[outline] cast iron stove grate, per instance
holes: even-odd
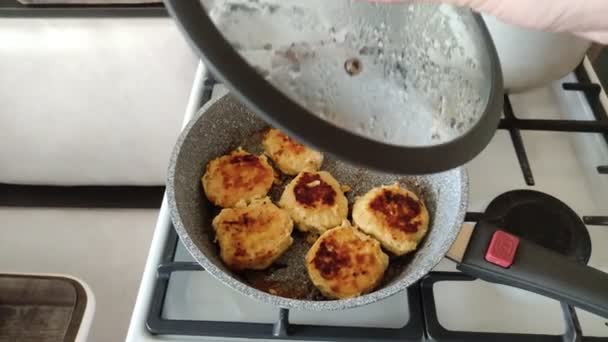
[[[407,290],[407,300],[410,312],[410,321],[403,327],[398,329],[382,328],[362,328],[302,325],[290,324],[289,319],[289,310],[277,308],[277,321],[273,324],[236,322],[225,322],[164,319],[162,313],[170,278],[174,273],[192,271],[204,272],[203,268],[196,262],[174,262],[175,252],[179,239],[174,229],[170,229],[161,264],[157,267],[157,277],[147,321],[147,328],[152,334],[236,338],[292,340],[337,341],[343,342],[358,341],[418,341],[422,340],[439,341],[544,341],[548,342],[569,341],[608,341],[608,338],[588,337],[584,335],[575,310],[566,304],[561,305],[566,328],[564,335],[519,334],[515,333],[485,333],[447,330],[439,322],[433,289],[434,284],[445,281],[471,281],[475,278],[456,272],[432,272]],[[596,117],[596,121],[518,119],[515,115],[508,95],[505,95],[505,117],[501,120],[500,128],[509,131],[526,184],[533,186],[535,182],[531,166],[527,156],[521,130],[600,133],[604,134],[608,144],[608,117],[602,107],[598,105],[601,88],[597,84],[591,83],[584,69],[581,65],[576,72],[580,83],[563,83],[563,89],[567,91],[580,91],[584,93]],[[608,226],[608,216],[582,216],[583,222],[588,225],[599,225]],[[214,87],[217,83],[211,76],[205,80],[202,103],[209,101]],[[468,212],[466,222],[477,222],[483,219],[484,213]],[[601,174],[608,173],[608,165],[597,165],[597,171]]]

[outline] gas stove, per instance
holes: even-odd
[[[164,200],[126,341],[238,341],[242,340],[379,341],[608,341],[608,320],[544,297],[518,289],[477,280],[457,271],[453,263],[443,261],[419,283],[386,300],[359,308],[336,312],[313,312],[282,309],[258,302],[233,291],[209,275],[193,260],[179,240],[171,224],[167,206]],[[574,73],[549,86],[522,94],[505,96],[504,117],[499,130],[487,149],[466,166],[470,180],[469,212],[466,221],[474,223],[484,218],[486,209],[494,199],[504,194],[541,192],[559,199],[573,209],[584,224],[580,230],[552,239],[553,230],[522,232],[541,243],[571,245],[579,260],[608,273],[608,191],[608,119],[606,112],[608,101],[587,60]],[[205,102],[226,92],[222,85],[214,81],[201,63],[198,68],[185,120],[189,120]],[[526,212],[523,219],[535,216],[533,212]]]

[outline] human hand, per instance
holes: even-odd
[[[494,16],[507,23],[540,30],[556,32],[567,32],[601,43],[608,44],[608,0],[371,0],[378,2],[398,2],[409,1],[449,3],[455,5],[469,7],[477,11]]]

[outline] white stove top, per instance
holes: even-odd
[[[509,133],[501,129],[487,149],[467,166],[470,178],[470,194],[469,211],[483,212],[492,199],[505,192],[516,189],[531,189],[544,192],[561,199],[581,216],[608,215],[608,175],[601,175],[596,171],[597,166],[608,164],[608,146],[600,134],[521,131],[536,185],[526,186]],[[549,334],[562,334],[565,330],[560,304],[553,300],[521,290],[479,281],[467,282],[440,282],[435,285],[435,298],[440,322],[446,329],[462,331]],[[166,296],[163,317],[174,319],[270,323],[277,320],[277,308],[249,299],[224,286],[205,272],[178,272],[172,276]],[[402,293],[384,301],[364,307],[340,312],[321,313],[317,312],[290,311],[290,323],[343,326],[399,328],[410,320],[406,294]],[[562,91],[561,82],[576,82],[572,75],[552,86],[510,97],[517,118],[595,120],[583,93]],[[219,340],[215,338],[188,338],[150,335],[144,327],[157,268],[170,225],[167,208],[163,204],[128,335],[127,341],[142,341]],[[608,236],[608,226],[588,226],[593,247],[590,265],[608,273]],[[584,336],[608,337],[607,320],[577,309]],[[194,261],[179,242],[175,261]],[[193,92],[194,97],[199,96],[204,70],[200,67]],[[436,271],[456,271],[454,263],[444,260],[437,266]],[[192,101],[188,113],[192,114],[198,108],[196,101]]]

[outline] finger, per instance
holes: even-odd
[[[592,41],[596,42],[601,44],[608,45],[608,31],[594,31],[590,32],[576,32],[574,33],[575,35],[586,39]]]

